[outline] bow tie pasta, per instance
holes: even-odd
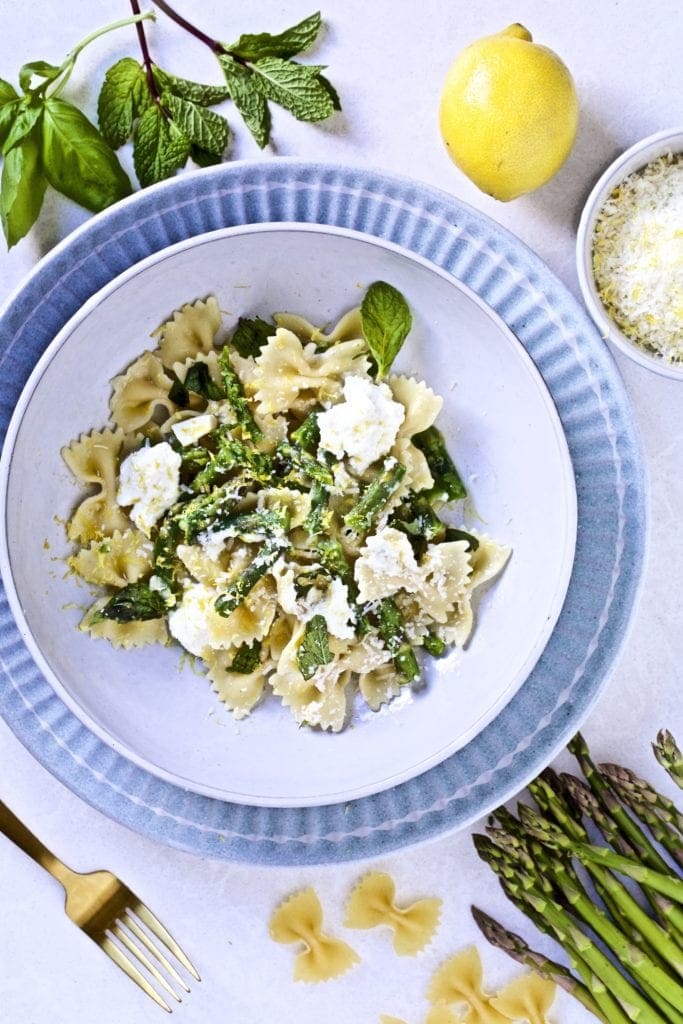
[[[295,314],[278,314],[273,321],[240,319],[226,344],[216,298],[185,304],[154,333],[160,347],[144,353],[112,381],[111,426],[82,436],[62,451],[79,485],[96,489],[82,498],[66,529],[77,547],[68,564],[86,582],[104,589],[80,625],[84,631],[124,648],[173,639],[203,663],[212,689],[238,719],[249,714],[266,695],[280,700],[300,724],[339,732],[348,722],[352,698],[358,695],[375,711],[420,677],[422,660],[464,644],[473,628],[472,591],[502,570],[510,549],[469,529],[450,527],[441,514],[467,493],[435,422],[443,402],[424,381],[387,372],[410,326],[409,308],[400,294],[379,281],[367,291],[386,289],[369,323],[365,301],[326,333]],[[377,316],[398,296],[404,326],[384,332]],[[387,338],[394,338],[392,352],[381,348]]]

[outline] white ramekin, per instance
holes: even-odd
[[[604,338],[611,342],[622,352],[638,364],[667,377],[683,381],[683,364],[674,364],[640,347],[620,330],[610,318],[599,297],[594,279],[592,261],[592,246],[595,223],[603,204],[614,188],[630,174],[662,155],[669,153],[683,152],[683,128],[674,128],[661,131],[640,141],[621,154],[605,171],[596,183],[589,196],[583,209],[578,230],[576,254],[579,283],[586,306]]]

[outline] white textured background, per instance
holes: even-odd
[[[497,219],[535,249],[575,294],[574,237],[582,204],[598,174],[617,153],[647,134],[683,122],[682,10],[676,0],[554,3],[532,0],[468,3],[439,0],[326,0],[322,11],[328,27],[313,59],[327,63],[345,111],[323,126],[300,125],[279,110],[274,117],[273,148],[261,155],[235,115],[233,158],[280,154],[374,166],[406,174],[448,190]],[[372,864],[395,875],[400,896],[440,895],[444,900],[443,922],[435,942],[418,959],[395,958],[386,932],[342,933],[343,901],[366,865],[313,869],[269,869],[204,861],[157,845],[100,816],[52,779],[0,722],[0,796],[66,861],[81,871],[106,866],[122,876],[173,929],[196,962],[204,979],[177,1011],[176,1020],[206,1024],[256,1024],[295,1016],[304,1024],[375,1023],[383,1012],[416,1024],[426,1018],[425,983],[441,960],[475,939],[480,947],[490,988],[518,974],[515,965],[480,942],[467,910],[473,900],[531,936],[533,932],[504,901],[490,873],[477,859],[467,833],[394,854]],[[539,41],[557,50],[575,75],[582,108],[581,128],[573,153],[555,180],[535,194],[504,206],[478,192],[450,163],[437,132],[438,97],[446,69],[463,44],[521,20]],[[652,534],[642,599],[620,662],[584,729],[597,760],[622,760],[668,787],[649,753],[649,742],[665,723],[683,735],[681,704],[683,551],[679,530],[683,507],[683,387],[618,358],[645,443],[651,482]],[[58,885],[0,837],[0,1021],[4,1024],[138,1024],[163,1018],[158,1010],[63,917]],[[41,58],[58,64],[73,44],[95,27],[127,14],[125,0],[2,1],[0,76],[14,81],[21,63]],[[363,963],[346,977],[316,988],[296,986],[291,981],[292,948],[272,945],[267,935],[267,918],[281,897],[309,883],[319,890],[330,930],[352,941]],[[309,0],[253,0],[248,4],[178,0],[177,8],[214,35],[230,40],[244,31],[280,30],[314,9]],[[49,193],[38,229],[9,254],[0,251],[0,301],[15,287],[36,261],[88,215]],[[161,17],[147,30],[153,53],[164,67],[203,81],[221,80],[211,54]],[[133,29],[99,40],[81,59],[65,96],[82,102],[94,117],[96,92],[105,70],[119,57],[137,52]],[[561,993],[550,1016],[560,1024],[582,1024],[592,1018]]]

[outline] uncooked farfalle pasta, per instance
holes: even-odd
[[[421,899],[407,906],[398,906],[395,897],[395,884],[392,877],[386,872],[369,872],[356,884],[347,904],[345,926],[354,929],[367,929],[386,925],[394,932],[393,943],[395,952],[400,956],[417,954],[432,940],[437,928],[441,911],[442,901],[436,898]]]
[[[186,304],[155,332],[157,349],[145,352],[112,381],[109,426],[81,436],[62,451],[78,485],[88,490],[67,524],[68,537],[78,548],[69,560],[73,573],[103,590],[80,624],[84,631],[124,648],[175,641],[203,662],[215,692],[238,719],[249,714],[268,692],[280,699],[300,724],[339,732],[349,719],[350,696],[357,691],[374,711],[420,677],[420,660],[465,644],[473,627],[472,594],[500,571],[510,550],[442,514],[467,493],[435,422],[443,402],[424,381],[388,371],[412,324],[407,302],[392,286],[376,281],[367,291],[361,307],[346,314],[328,334],[292,313],[276,315],[273,322],[241,318],[227,343],[216,344],[223,318],[215,297]]]

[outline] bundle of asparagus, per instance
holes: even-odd
[[[562,945],[572,970],[531,949],[523,939],[474,906],[471,912],[487,940],[519,962],[566,989],[604,1024],[683,1024],[683,815],[674,803],[626,768],[611,764],[595,765],[580,733],[568,744],[583,774],[582,778],[547,769],[528,787],[538,809],[519,803],[517,817],[502,807],[489,819],[486,835],[473,836],[478,854],[495,871],[507,896],[535,925]],[[661,731],[653,748],[658,761],[683,789],[683,758],[671,733]]]

